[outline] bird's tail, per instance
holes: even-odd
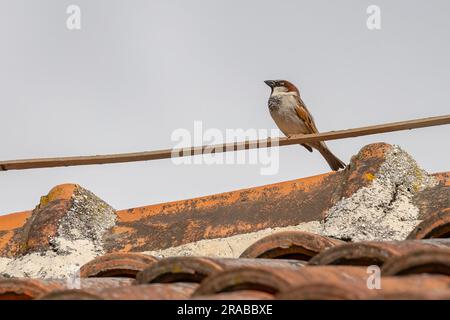
[[[317,149],[322,155],[325,159],[333,171],[337,171],[341,168],[344,169],[346,165],[345,164],[345,163],[338,158],[330,151],[326,145],[322,142]]]

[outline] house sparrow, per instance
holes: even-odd
[[[268,103],[269,110],[272,117],[279,129],[287,136],[298,134],[306,134],[319,133],[312,116],[305,105],[300,96],[299,90],[291,82],[284,80],[268,80],[264,81],[271,89],[271,94]],[[331,152],[323,141],[308,143],[301,145],[311,152],[315,149],[319,151],[328,163],[332,170],[336,171],[341,168],[345,168],[345,164]]]

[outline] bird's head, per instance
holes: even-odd
[[[271,94],[292,93],[299,95],[299,91],[294,84],[286,80],[268,80],[264,81],[266,85],[268,85],[272,90]]]

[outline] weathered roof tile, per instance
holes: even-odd
[[[365,147],[354,157],[346,170],[264,186],[198,198],[118,211],[79,185],[67,184],[57,186],[42,198],[34,210],[0,217],[0,263],[14,268],[37,257],[48,264],[41,268],[51,268],[56,258],[66,257],[68,262],[58,267],[56,273],[41,272],[30,273],[26,267],[21,278],[13,278],[5,270],[0,278],[0,299],[143,299],[225,299],[229,300],[270,299],[450,299],[450,173],[439,173],[431,176],[420,170],[412,159],[404,154],[392,160],[399,169],[384,171],[384,175],[395,175],[405,161],[409,171],[417,168],[419,177],[401,190],[406,196],[409,227],[397,234],[395,240],[375,237],[355,242],[360,236],[346,238],[345,233],[325,233],[323,226],[335,221],[329,212],[341,205],[341,225],[352,212],[352,204],[340,202],[373,185],[386,163],[388,155],[399,150],[387,144],[374,144]],[[231,253],[225,259],[211,250],[211,256],[196,255],[184,256],[189,251],[175,250],[180,256],[162,258],[164,249],[174,249],[181,245],[198,244],[206,240],[214,240],[230,247]],[[399,193],[398,186],[392,186],[392,198],[374,204],[389,213]],[[277,228],[295,226],[314,222],[313,232]],[[373,288],[367,283],[374,270],[379,270],[379,287]],[[351,220],[360,226],[351,232],[362,232],[375,225],[376,221],[369,225]],[[247,236],[234,241],[241,245],[239,250],[231,248],[231,236]],[[78,274],[72,267],[73,263],[81,267]],[[157,256],[150,256],[148,251],[159,252]],[[395,222],[402,223],[402,216]]]

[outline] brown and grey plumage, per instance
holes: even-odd
[[[287,136],[298,134],[306,134],[319,133],[313,118],[300,96],[299,90],[291,82],[284,80],[268,80],[264,82],[272,89],[268,103],[271,116],[281,131]],[[331,152],[323,141],[311,143],[301,145],[311,152],[315,149],[319,151],[328,163],[332,170],[336,171],[341,168],[345,168],[345,164]]]

